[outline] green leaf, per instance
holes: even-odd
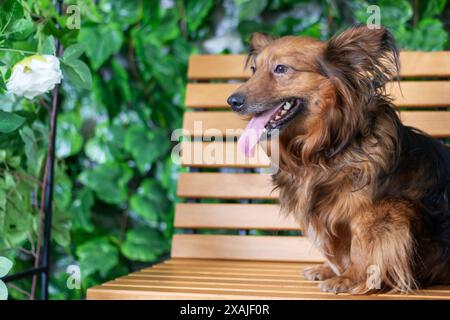
[[[24,18],[22,19],[16,20],[9,29],[9,32],[14,39],[17,40],[23,40],[27,38],[33,31],[34,26],[32,21],[28,18]]]
[[[420,13],[421,19],[430,18],[431,18],[440,13],[444,10],[447,0],[428,0],[426,1],[421,1],[419,2],[420,8]]]
[[[199,0],[195,1],[188,1],[186,5],[186,19],[188,27],[189,32],[191,33],[197,30],[200,26],[211,10],[214,4],[213,0]]]
[[[14,131],[20,127],[25,121],[26,119],[12,112],[5,112],[0,110],[0,132],[3,133],[9,133]]]
[[[94,197],[91,191],[87,188],[83,188],[80,192],[77,193],[73,202],[70,210],[72,217],[72,221],[73,229],[77,230],[78,229],[83,230],[89,232],[93,232],[94,228],[91,221],[91,208],[94,203]]]
[[[417,50],[428,51],[443,50],[448,39],[448,36],[443,26],[442,22],[436,19],[425,19],[420,21],[417,27],[411,30],[405,28],[401,28],[395,32],[395,36],[400,47],[409,49],[410,50]]]
[[[127,200],[128,194],[127,184],[133,175],[132,171],[127,165],[120,163],[105,163],[97,166],[93,169],[82,172],[79,177],[80,181],[96,193],[97,197],[106,202],[112,204],[119,204],[124,202]]]
[[[8,298],[8,289],[6,285],[3,281],[0,280],[0,301],[3,300],[7,300]]]
[[[130,200],[130,207],[135,213],[143,218],[148,222],[152,224],[156,224],[159,220],[159,215],[164,213],[166,201],[165,191],[161,187],[156,180],[145,179],[141,184],[137,190],[137,193],[132,196]]]
[[[239,18],[241,21],[244,20],[251,20],[255,18],[260,15],[260,14],[268,4],[268,0],[260,0],[256,1],[252,0],[235,0],[236,5],[238,5],[239,9]]]
[[[6,86],[3,76],[3,75],[0,71],[0,94],[3,94],[6,90]],[[1,68],[1,64],[0,66]]]
[[[55,55],[56,46],[55,43],[55,38],[51,35],[46,37],[45,37],[43,42],[42,43],[42,47],[38,49],[41,54]]]
[[[123,41],[123,35],[119,27],[113,24],[102,24],[104,25],[84,26],[82,27],[79,34],[79,41],[85,44],[86,48],[86,53],[94,70],[98,70],[114,53],[118,52],[122,45]]]
[[[5,277],[11,269],[13,265],[12,261],[5,257],[1,257],[0,255],[0,278]]]
[[[90,90],[92,87],[92,76],[91,72],[89,68],[83,61],[73,58],[67,60],[62,60],[62,69],[67,76],[70,82],[72,82],[76,86],[82,89]]]
[[[79,259],[80,267],[82,276],[86,277],[98,271],[103,278],[118,262],[118,249],[105,238],[96,238],[88,241],[79,246],[76,250],[76,253]]]
[[[115,160],[121,160],[124,156],[125,152],[123,148],[123,145],[125,130],[122,126],[114,124],[110,125],[107,121],[96,125],[95,134],[85,145],[85,152],[90,160],[99,163],[112,162]]]
[[[80,133],[81,123],[81,119],[78,113],[73,112],[63,114],[58,117],[58,121],[56,141],[56,154],[58,158],[66,158],[73,155],[77,154],[81,150],[83,143],[83,138]]]
[[[381,24],[387,27],[393,31],[397,30],[402,27],[404,27],[413,15],[413,10],[411,4],[406,0],[380,0],[375,4],[380,8],[381,18]],[[367,8],[370,4],[366,1],[357,1],[353,4],[354,8],[355,15],[360,23],[367,23],[370,13],[367,12]]]
[[[127,29],[129,25],[136,23],[141,17],[142,5],[140,5],[138,0],[116,0],[112,1],[101,1],[100,7],[105,11],[113,13],[111,19],[115,22],[122,27],[123,31]]]
[[[34,176],[38,175],[38,151],[37,149],[38,147],[35,135],[32,129],[26,126],[20,130],[19,133],[23,142],[24,142],[25,146],[24,148],[27,161],[27,165],[28,169]]]
[[[420,21],[418,27],[414,30],[416,34],[416,39],[421,40],[420,42],[418,41],[415,49],[426,51],[433,51],[444,50],[445,45],[448,40],[448,35],[446,31],[442,22],[436,19],[425,19]],[[422,34],[418,37],[417,33]]]
[[[15,21],[23,18],[24,14],[21,4],[16,0],[6,0],[1,7],[0,12],[0,31],[10,31],[8,30]]]
[[[150,129],[137,125],[133,125],[128,130],[125,136],[125,149],[131,153],[141,173],[145,173],[151,168],[151,164],[156,160],[167,153],[171,146],[168,135],[160,129],[148,130]]]
[[[60,58],[64,61],[68,61],[73,59],[77,59],[85,52],[86,48],[86,47],[84,43],[78,43],[73,45],[72,45],[65,49],[62,57]]]
[[[157,230],[145,227],[140,227],[136,229],[132,229],[127,232],[125,241],[122,243],[121,248],[123,255],[129,259],[136,261],[148,262],[155,261],[160,255],[168,250],[168,243]]]

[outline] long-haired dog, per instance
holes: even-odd
[[[305,37],[288,36],[276,39],[259,33],[253,35],[248,63],[254,74],[227,99],[234,112],[252,117],[239,142],[248,155],[259,140],[249,139],[248,131],[264,129],[269,132],[279,128],[280,165],[272,180],[280,192],[280,205],[283,212],[295,215],[306,234],[323,253],[327,263],[304,271],[306,279],[321,280],[320,286],[323,291],[359,293],[372,292],[373,286],[367,285],[367,273],[378,276],[383,290],[406,292],[414,288],[437,284],[450,284],[450,149],[419,130],[403,125],[385,89],[386,83],[398,76],[399,56],[393,37],[385,28],[372,29],[362,26],[355,26],[325,42]]]

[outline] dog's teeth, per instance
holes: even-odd
[[[285,110],[289,110],[291,107],[291,103],[290,102],[286,102],[283,106],[284,111]]]
[[[281,118],[278,114],[275,118],[275,120],[277,120],[281,119]]]
[[[286,114],[287,112],[287,110],[282,110],[280,114],[282,116]]]

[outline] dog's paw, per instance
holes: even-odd
[[[348,293],[352,292],[355,287],[355,284],[351,278],[340,276],[335,276],[335,277],[325,280],[319,284],[319,288],[324,292],[330,292],[335,294],[340,293]]]
[[[309,267],[304,269],[303,274],[305,278],[305,279],[313,281],[316,280],[323,280],[331,278],[336,276],[336,275],[330,267],[324,264],[322,265],[315,266]]]

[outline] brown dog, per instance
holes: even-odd
[[[252,36],[252,48],[248,60],[254,75],[227,100],[235,112],[253,117],[239,142],[246,154],[250,154],[258,140],[250,141],[248,132],[252,129],[270,131],[280,128],[280,170],[272,177],[279,190],[282,211],[296,216],[308,236],[324,254],[327,263],[305,270],[305,278],[322,280],[321,287],[323,291],[362,293],[372,291],[373,287],[367,285],[367,273],[373,272],[381,281],[381,289],[405,292],[420,286],[450,283],[450,149],[420,131],[402,124],[385,90],[385,83],[397,76],[399,67],[398,52],[391,34],[384,28],[372,30],[361,26],[352,28],[326,42],[321,42],[310,38],[289,36],[276,39],[257,33]]]

